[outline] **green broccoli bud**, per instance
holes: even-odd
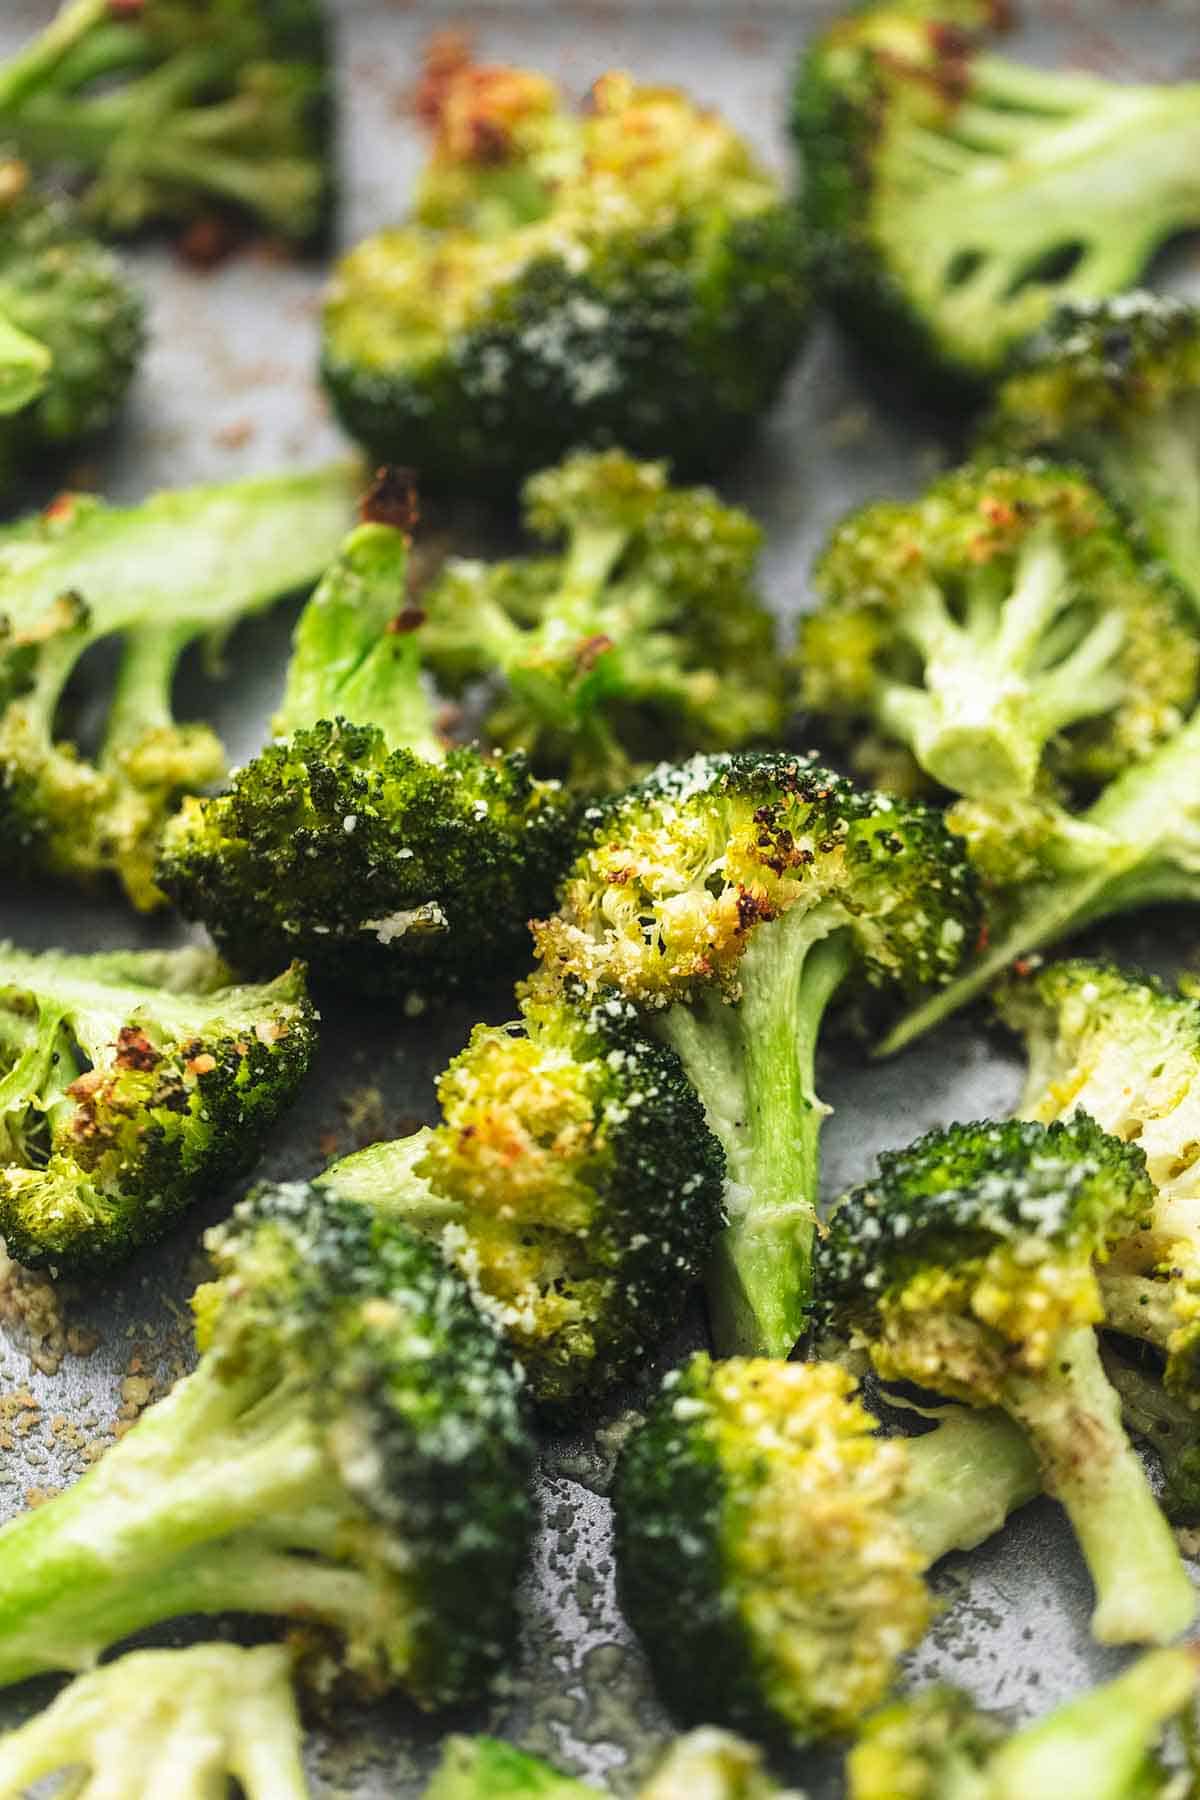
[[[654,1031],[677,1051],[728,1159],[730,1227],[720,1235],[708,1285],[714,1333],[722,1351],[786,1356],[804,1328],[809,1298],[820,1122],[826,1110],[815,1091],[814,1054],[823,1015],[838,990],[911,993],[950,977],[977,930],[975,887],[956,843],[931,809],[857,789],[804,756],[746,753],[665,765],[638,787],[585,813],[587,843],[561,887],[559,913],[534,927],[543,983],[581,984],[588,993],[618,992],[645,1012]]]
[[[668,1377],[643,1426],[628,1440],[618,1467],[614,1496],[618,1576],[623,1607],[644,1645],[664,1699],[684,1719],[709,1719],[761,1736],[802,1741],[846,1731],[885,1696],[900,1655],[920,1640],[936,1609],[924,1573],[941,1555],[978,1545],[1039,1490],[1036,1460],[1020,1432],[1004,1416],[955,1410],[928,1435],[911,1439],[878,1437],[876,1421],[856,1398],[852,1377],[839,1365],[735,1358],[715,1363],[702,1353]]]
[[[237,772],[227,793],[187,802],[166,831],[156,879],[187,916],[201,919],[236,967],[255,974],[282,956],[303,955],[317,981],[367,992],[401,994],[415,1007],[503,974],[528,955],[527,919],[546,907],[573,841],[573,806],[557,782],[535,782],[523,757],[460,747],[445,752],[435,730],[435,706],[424,684],[418,614],[406,606],[408,539],[398,525],[379,521],[412,503],[386,471],[363,506],[365,520],[346,541],[298,621],[274,742]]]
[[[1089,483],[1072,473],[1037,465],[963,468],[939,480],[916,502],[873,504],[840,525],[816,572],[823,604],[801,622],[799,647],[803,703],[849,730],[869,721],[884,738],[905,746],[929,776],[954,792],[991,801],[1026,798],[1044,779],[1093,787],[1147,756],[1178,729],[1196,701],[1200,654],[1193,618],[1173,589],[1140,567],[1116,518]]]
[[[1142,1151],[1102,1132],[1085,1113],[1047,1127],[1023,1121],[955,1125],[880,1158],[876,1179],[846,1196],[836,1208],[818,1252],[819,1323],[867,1349],[877,1371],[887,1379],[906,1380],[974,1406],[1004,1408],[1027,1433],[1039,1456],[1045,1489],[1064,1504],[1097,1590],[1092,1630],[1099,1642],[1166,1642],[1195,1615],[1195,1595],[1140,1463],[1121,1428],[1119,1403],[1103,1372],[1093,1326],[1104,1316],[1096,1268],[1124,1238],[1147,1227],[1155,1196]]]
[[[1078,459],[1092,470],[1147,543],[1200,606],[1200,308],[1158,294],[1134,293],[1063,308],[1019,353],[1014,368],[999,387],[984,441],[1006,451],[1042,450]]]
[[[973,391],[995,378],[1012,348],[1043,323],[1059,302],[1095,301],[1130,287],[1167,239],[1200,223],[1200,83],[1134,84],[1081,73],[1052,72],[995,56],[986,40],[1008,11],[999,0],[884,0],[836,21],[806,52],[794,93],[792,128],[804,162],[803,210],[826,291],[840,316],[897,369],[909,368],[944,388]]]
[[[421,597],[423,643],[432,668],[455,681],[482,676],[500,679],[500,696],[485,720],[492,741],[527,752],[538,770],[562,775],[591,793],[627,786],[642,765],[697,750],[728,750],[778,739],[783,725],[783,690],[774,623],[753,585],[762,533],[747,514],[722,504],[712,490],[671,488],[664,464],[638,463],[620,451],[578,453],[529,479],[522,493],[530,533],[561,548],[556,555],[492,564],[453,559]]]
[[[561,1773],[542,1760],[492,1737],[456,1737],[447,1739],[438,1768],[422,1800],[589,1800],[598,1790]],[[637,1800],[802,1800],[802,1796],[784,1793],[769,1775],[759,1750],[726,1732],[702,1727],[675,1741],[650,1779],[638,1789]]]
[[[34,954],[0,945],[0,1232],[12,1257],[27,1266],[84,1272],[110,1267],[168,1230],[191,1203],[253,1166],[267,1131],[292,1103],[316,1047],[316,1024],[299,964],[262,986],[233,986],[229,972],[212,951],[114,952],[78,956],[56,951]]]
[[[624,73],[608,73],[595,82],[585,111],[568,110],[550,81],[529,71],[461,64],[431,68],[424,96],[435,143],[410,221],[368,238],[342,259],[332,279],[324,314],[323,371],[342,424],[379,457],[415,465],[430,486],[502,491],[576,447],[621,444],[635,456],[668,456],[681,472],[705,472],[727,460],[773,399],[806,331],[810,308],[803,231],[780,185],[724,120],[671,87],[638,88]]]
[[[259,1189],[206,1238],[217,1276],[194,1297],[201,1361],[75,1484],[0,1530],[0,1684],[48,1670],[88,1668],[108,1646],[147,1626],[195,1614],[259,1614],[298,1621],[310,1634],[308,1677],[323,1689],[342,1677],[367,1695],[398,1688],[426,1709],[475,1697],[511,1650],[515,1582],[528,1540],[531,1450],[520,1412],[520,1381],[491,1326],[477,1314],[462,1283],[404,1226],[300,1183]]]
[[[337,1163],[320,1179],[340,1194],[380,1206],[434,1241],[467,1279],[478,1302],[506,1336],[539,1403],[559,1410],[595,1395],[635,1368],[680,1318],[690,1288],[703,1271],[722,1220],[723,1156],[675,1054],[645,1036],[633,1007],[614,996],[587,1006],[556,998],[525,999],[520,1021],[496,1027],[480,1025],[438,1082],[442,1123],[401,1142],[376,1144]]]
[[[106,234],[128,235],[165,221],[180,225],[225,208],[306,248],[325,237],[332,205],[332,88],[328,37],[320,0],[143,0],[135,6],[113,6],[109,0],[64,0],[53,22],[0,70],[0,134],[36,166],[67,175],[78,192],[84,214]]]
[[[1188,1728],[1195,1705],[1198,1667],[1194,1647],[1182,1647],[1146,1653],[1115,1679],[1064,1704],[1049,1715],[1011,1735],[958,1690],[938,1687],[892,1703],[866,1723],[847,1759],[849,1800],[1050,1800],[1142,1800],[1174,1790],[1156,1750],[1166,1727]]]
[[[213,1642],[184,1649],[137,1651],[79,1677],[28,1723],[0,1739],[0,1794],[15,1797],[43,1778],[72,1771],[77,1785],[59,1792],[120,1794],[128,1800],[171,1794],[171,1800],[215,1800],[236,1781],[244,1800],[307,1800],[310,1792],[302,1761],[302,1731],[292,1691],[288,1653],[271,1645],[248,1649]]]

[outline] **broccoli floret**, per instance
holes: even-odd
[[[1173,587],[1141,568],[1116,518],[1091,484],[1071,472],[1035,465],[966,467],[942,478],[914,502],[874,503],[840,525],[816,572],[822,605],[801,623],[799,651],[804,704],[849,729],[869,721],[883,737],[907,748],[927,775],[958,794],[987,798],[1025,798],[1044,777],[1092,788],[1145,756],[1178,729],[1196,700],[1200,651],[1193,616]]]
[[[0,71],[0,135],[37,166],[71,178],[86,216],[104,232],[124,236],[163,222],[184,225],[225,208],[303,247],[314,247],[326,235],[332,204],[332,81],[327,30],[321,0],[139,0],[131,5],[108,0],[64,0],[54,20]]]
[[[1068,1702],[1035,1723],[1009,1735],[999,1721],[979,1711],[967,1695],[942,1686],[890,1704],[865,1725],[846,1763],[849,1800],[1050,1800],[1146,1800],[1177,1791],[1157,1753],[1165,1728],[1189,1723],[1196,1698],[1198,1665],[1194,1647],[1184,1647],[1146,1653],[1115,1679]]]
[[[423,639],[432,667],[453,680],[486,675],[501,682],[500,698],[485,720],[492,741],[528,752],[539,773],[563,774],[589,793],[626,787],[642,765],[697,750],[720,751],[779,740],[784,720],[782,675],[774,622],[753,585],[762,532],[746,513],[723,504],[710,489],[671,487],[666,464],[636,462],[621,451],[578,453],[527,481],[522,494],[530,534],[560,548],[557,554],[494,564],[454,559],[421,598]]]
[[[1044,1486],[1065,1506],[1097,1590],[1092,1629],[1099,1642],[1166,1642],[1192,1621],[1196,1598],[1141,1465],[1121,1428],[1119,1403],[1103,1372],[1093,1326],[1104,1317],[1096,1268],[1122,1238],[1146,1227],[1155,1197],[1141,1150],[1103,1132],[1085,1113],[1049,1126],[1023,1121],[955,1125],[881,1157],[876,1179],[846,1196],[834,1211],[818,1252],[820,1323],[866,1348],[880,1375],[911,1382],[974,1406],[1003,1407],[1029,1435],[1041,1461]]]
[[[639,1788],[637,1800],[802,1800],[802,1796],[784,1793],[766,1770],[760,1750],[726,1732],[704,1726],[675,1741],[649,1781]],[[447,1740],[439,1766],[422,1800],[594,1800],[597,1789],[562,1774],[542,1760],[497,1739],[457,1737]]]
[[[14,1800],[42,1778],[71,1771],[77,1785],[58,1792],[119,1794],[127,1800],[170,1794],[172,1800],[218,1800],[236,1790],[246,1800],[308,1800],[310,1789],[303,1769],[301,1727],[292,1691],[288,1653],[270,1644],[251,1649],[216,1642],[184,1649],[137,1651],[77,1678],[44,1711],[0,1740],[0,1796]]]
[[[997,375],[1011,347],[1043,323],[1058,302],[1097,300],[1131,286],[1166,239],[1200,223],[1200,84],[1136,84],[1027,66],[993,54],[988,40],[1009,9],[999,0],[885,0],[837,21],[808,49],[793,94],[793,131],[804,161],[803,208],[823,284],[840,317],[887,357],[889,365],[960,393],[974,391]]]
[[[423,682],[420,634],[406,600],[408,538],[399,525],[383,522],[398,502],[391,474],[384,473],[364,504],[364,522],[347,538],[297,624],[274,741],[236,773],[229,790],[212,799],[189,799],[165,832],[156,879],[187,916],[201,919],[235,967],[255,974],[294,954],[305,957],[315,981],[368,993],[404,994],[413,1007],[499,976],[528,956],[527,921],[546,906],[573,844],[573,807],[558,783],[534,781],[524,757],[466,747],[446,751],[435,732],[435,705]]]
[[[0,1233],[12,1258],[28,1266],[83,1272],[111,1266],[169,1229],[186,1206],[253,1165],[267,1131],[291,1104],[316,1048],[316,1024],[299,964],[262,986],[233,986],[230,973],[211,950],[70,954],[57,951],[35,954],[0,945]]]
[[[521,1418],[519,1377],[495,1332],[436,1253],[396,1221],[302,1183],[258,1189],[206,1238],[217,1273],[194,1297],[200,1365],[140,1418],[78,1482],[0,1530],[0,1684],[42,1671],[87,1668],[102,1650],[148,1625],[194,1614],[260,1614],[299,1621],[311,1633],[306,1675],[322,1688],[343,1677],[366,1694],[399,1688],[424,1708],[451,1705],[477,1695],[511,1649],[514,1585],[529,1536],[531,1447]]]
[[[846,1731],[888,1692],[899,1656],[921,1638],[936,1609],[923,1575],[940,1556],[981,1543],[1040,1488],[1036,1460],[1020,1433],[1001,1415],[958,1410],[923,1438],[880,1438],[875,1420],[855,1397],[852,1377],[839,1365],[736,1358],[716,1363],[702,1353],[668,1377],[644,1424],[624,1446],[614,1490],[618,1578],[624,1611],[643,1642],[665,1700],[683,1718],[709,1719],[759,1735],[800,1740]]]
[[[410,1139],[374,1145],[334,1165],[321,1180],[342,1194],[383,1206],[435,1241],[467,1278],[477,1299],[508,1338],[538,1402],[557,1408],[602,1391],[633,1368],[679,1319],[690,1288],[701,1274],[722,1219],[723,1156],[675,1054],[645,1036],[632,1005],[614,997],[587,1006],[556,998],[524,1001],[520,1021],[496,1027],[480,1025],[438,1082],[442,1123]]]
[[[319,471],[161,493],[133,507],[116,508],[82,495],[63,495],[43,513],[0,530],[0,840],[6,845],[5,874],[45,873],[83,885],[116,875],[134,904],[145,909],[162,903],[152,872],[162,825],[181,795],[219,779],[225,765],[221,746],[209,727],[176,722],[170,705],[174,673],[184,651],[193,641],[219,642],[241,618],[312,582],[335,550],[351,514],[356,474],[350,464]],[[103,734],[93,761],[59,736],[60,703],[73,670],[93,643],[118,639],[122,650]]]
[[[810,308],[803,229],[780,184],[725,121],[673,88],[639,87],[622,72],[600,77],[583,112],[571,110],[545,77],[519,69],[474,67],[468,62],[436,70],[425,91],[435,145],[409,222],[366,239],[342,259],[334,274],[324,314],[323,367],[326,382],[343,425],[378,456],[416,465],[429,486],[505,491],[574,447],[621,444],[635,456],[669,456],[680,472],[701,474],[726,462],[770,404],[805,335]]]
[[[1066,306],[1018,354],[1015,368],[999,388],[985,441],[1004,450],[1047,450],[1077,458],[1091,468],[1148,543],[1200,606],[1200,308],[1162,295],[1132,293],[1086,305]]]
[[[533,928],[542,968],[534,981],[578,983],[597,995],[614,989],[647,1013],[652,1029],[677,1051],[727,1155],[729,1228],[720,1235],[707,1286],[716,1341],[725,1352],[787,1356],[804,1327],[809,1297],[819,1127],[825,1108],[816,1096],[813,1066],[817,1036],[826,1007],[840,989],[916,991],[950,976],[977,929],[976,894],[964,859],[936,812],[856,788],[805,756],[743,753],[665,765],[626,794],[587,810],[587,844],[562,883],[559,913]]]

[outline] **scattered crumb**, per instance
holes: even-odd
[[[232,451],[242,449],[252,441],[258,431],[255,422],[249,419],[242,419],[231,423],[218,429],[213,435],[213,441],[220,448]]]

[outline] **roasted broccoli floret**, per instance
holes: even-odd
[[[163,901],[152,875],[162,825],[181,795],[219,779],[225,765],[221,746],[208,726],[177,723],[170,704],[174,673],[185,648],[197,640],[218,644],[240,619],[316,579],[352,517],[356,470],[342,464],[309,474],[262,478],[161,493],[134,507],[116,508],[84,495],[63,495],[42,514],[0,529],[0,832],[7,875],[45,873],[81,884],[116,875],[135,905],[147,909]],[[121,652],[101,743],[91,760],[60,736],[59,716],[65,688],[77,664],[92,644],[119,639]]]
[[[0,1797],[19,1800],[33,1784],[51,1775],[72,1772],[74,1782],[57,1791],[63,1795],[117,1795],[129,1800],[225,1800],[235,1791],[246,1800],[307,1800],[310,1793],[302,1762],[302,1731],[292,1690],[287,1652],[270,1644],[251,1649],[216,1642],[182,1649],[137,1651],[79,1677],[28,1723],[0,1739]]]
[[[840,19],[816,40],[805,56],[794,93],[793,131],[804,161],[803,209],[825,289],[841,318],[888,357],[889,366],[956,389],[976,389],[996,376],[1012,346],[1042,324],[1059,301],[1094,301],[1129,287],[1168,237],[1200,223],[1200,84],[1138,84],[1029,66],[994,55],[987,41],[1009,10],[1002,0],[884,0]]]
[[[760,1750],[726,1732],[704,1726],[675,1741],[648,1782],[639,1787],[637,1800],[802,1800],[802,1796],[784,1793],[766,1770]],[[446,1741],[441,1762],[422,1800],[594,1800],[597,1789],[560,1773],[547,1763],[504,1742],[487,1737],[454,1737]]]
[[[538,1402],[557,1408],[602,1391],[637,1365],[679,1318],[690,1289],[703,1270],[722,1219],[723,1156],[675,1054],[645,1036],[634,1007],[614,996],[587,1006],[556,998],[524,1001],[520,1021],[496,1027],[480,1025],[438,1082],[442,1123],[409,1139],[374,1145],[337,1163],[320,1179],[339,1193],[381,1206],[436,1242],[469,1282],[476,1299],[509,1340]]]
[[[65,0],[50,25],[0,69],[0,139],[15,145],[34,165],[71,178],[86,216],[108,234],[126,235],[159,223],[186,224],[226,208],[301,246],[311,247],[325,235],[332,203],[331,74],[322,0]]]
[[[1155,1195],[1140,1148],[1121,1143],[1083,1113],[1048,1126],[1018,1120],[962,1124],[928,1134],[906,1149],[881,1156],[875,1180],[849,1194],[836,1206],[818,1253],[819,1323],[867,1349],[878,1372],[888,1379],[906,1380],[974,1406],[1003,1407],[1027,1433],[1041,1460],[1044,1487],[1066,1508],[1096,1588],[1093,1631],[1099,1642],[1166,1642],[1195,1615],[1195,1595],[1140,1463],[1122,1430],[1118,1398],[1105,1378],[1093,1327],[1104,1316],[1096,1267],[1123,1238],[1146,1226]]]
[[[852,515],[838,528],[815,573],[822,604],[801,622],[799,650],[803,702],[847,731],[869,722],[882,738],[905,747],[928,775],[958,795],[1023,798],[1045,777],[1091,789],[1145,756],[1178,729],[1196,700],[1200,646],[1191,610],[1174,588],[1141,567],[1117,519],[1090,483],[1069,471],[1032,464],[1024,466],[967,466],[939,480],[916,501],[875,503]]]
[[[665,1700],[683,1718],[712,1719],[757,1735],[800,1740],[847,1731],[888,1692],[899,1656],[921,1638],[935,1611],[924,1573],[942,1555],[980,1543],[1040,1489],[1036,1459],[1021,1434],[1002,1414],[955,1409],[927,1435],[911,1439],[878,1437],[876,1421],[856,1398],[852,1377],[839,1365],[736,1358],[716,1363],[702,1353],[666,1378],[658,1399],[621,1454],[614,1493],[618,1576],[623,1607],[643,1643]]]
[[[75,1484],[0,1530],[0,1684],[41,1671],[88,1668],[106,1647],[152,1624],[194,1614],[260,1614],[295,1620],[311,1633],[305,1672],[321,1688],[343,1678],[367,1694],[398,1688],[424,1708],[453,1704],[477,1695],[511,1648],[514,1585],[528,1537],[530,1444],[520,1415],[520,1380],[492,1326],[477,1313],[462,1282],[431,1249],[394,1220],[304,1183],[258,1189],[206,1238],[217,1273],[194,1297],[201,1361]]]
[[[435,705],[424,684],[420,634],[406,600],[407,538],[400,525],[384,522],[397,502],[390,476],[383,476],[364,504],[364,522],[348,537],[298,621],[274,741],[236,773],[231,788],[213,799],[189,799],[166,831],[156,879],[187,916],[201,919],[236,968],[255,973],[297,953],[307,960],[315,980],[370,993],[403,994],[415,1006],[501,975],[528,955],[527,921],[547,904],[572,847],[572,808],[558,783],[534,781],[524,757],[466,747],[446,751],[435,733]]]
[[[783,682],[775,626],[753,583],[762,533],[746,513],[723,504],[710,489],[671,487],[664,463],[636,463],[622,451],[579,453],[527,480],[522,494],[529,533],[561,549],[554,554],[492,564],[454,559],[421,597],[422,637],[432,667],[454,682],[481,675],[499,681],[499,699],[485,719],[488,736],[504,746],[526,750],[540,773],[563,774],[589,793],[627,786],[642,765],[697,750],[726,750],[779,740],[783,723]]]
[[[1000,387],[985,435],[987,443],[1005,450],[1045,450],[1076,458],[1090,467],[1147,542],[1200,606],[1200,308],[1162,295],[1133,293],[1090,304],[1065,307],[1018,354],[1015,367]]]
[[[541,968],[535,982],[578,984],[597,996],[614,989],[645,1011],[653,1030],[677,1051],[727,1155],[729,1228],[720,1235],[707,1286],[716,1340],[724,1352],[787,1356],[804,1327],[809,1299],[821,1104],[814,1087],[814,1054],[823,1014],[839,989],[914,991],[950,976],[977,930],[975,890],[960,848],[933,810],[853,787],[806,756],[743,753],[663,766],[643,783],[585,813],[586,845],[562,884],[559,913],[534,927]]]
[[[12,1258],[28,1266],[81,1272],[112,1266],[169,1229],[186,1207],[254,1164],[268,1130],[291,1104],[316,1048],[316,1025],[300,964],[262,986],[238,986],[214,952],[198,949],[73,955],[61,952],[30,953],[0,945],[0,1233]]]
[[[466,60],[433,68],[424,92],[434,147],[409,221],[359,243],[336,268],[324,311],[324,378],[344,426],[377,455],[416,466],[429,486],[505,491],[574,447],[620,444],[636,456],[669,456],[680,472],[706,472],[728,459],[770,403],[807,330],[809,300],[803,230],[780,185],[722,118],[671,87],[639,87],[623,72],[600,77],[583,111],[570,109],[547,78],[520,69],[476,67]]]

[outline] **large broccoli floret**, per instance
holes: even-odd
[[[1000,387],[985,433],[987,443],[1006,450],[1045,450],[1079,459],[1091,468],[1146,540],[1200,605],[1200,308],[1162,295],[1133,293],[1090,304],[1065,307],[1019,352],[1015,367]]]
[[[156,879],[187,915],[201,920],[236,967],[255,974],[292,955],[304,955],[316,980],[371,993],[401,993],[417,1004],[496,977],[528,956],[527,920],[548,904],[572,844],[572,809],[558,783],[534,781],[523,756],[444,747],[435,732],[435,706],[423,683],[419,618],[406,604],[407,538],[399,525],[383,522],[396,506],[396,492],[385,474],[364,504],[364,522],[346,540],[297,624],[275,741],[237,772],[227,793],[186,803],[166,833]]]
[[[453,1704],[477,1695],[511,1648],[514,1585],[528,1538],[530,1447],[520,1415],[520,1381],[492,1327],[475,1310],[464,1286],[431,1249],[394,1221],[302,1183],[259,1189],[207,1238],[217,1277],[194,1296],[201,1361],[74,1485],[0,1530],[0,1684],[41,1671],[88,1668],[103,1649],[152,1624],[194,1614],[260,1614],[295,1620],[312,1632],[308,1674],[323,1687],[343,1675],[367,1694],[399,1688],[424,1708]]]
[[[559,913],[535,927],[542,981],[575,983],[598,995],[614,989],[645,1011],[655,1031],[677,1051],[727,1155],[730,1226],[721,1234],[708,1285],[716,1340],[724,1351],[786,1356],[804,1328],[809,1298],[819,1127],[825,1109],[814,1091],[814,1054],[822,1017],[839,988],[911,992],[951,976],[977,928],[975,893],[965,859],[936,812],[856,788],[803,756],[746,753],[665,765],[625,795],[587,811],[587,844],[563,883]]]
[[[1165,1729],[1180,1725],[1187,1743],[1196,1696],[1198,1665],[1194,1647],[1147,1652],[1115,1679],[1068,1702],[1035,1723],[1009,1735],[1000,1722],[979,1711],[969,1697],[951,1688],[934,1688],[888,1706],[866,1724],[847,1760],[849,1800],[1150,1800],[1176,1791],[1176,1784],[1157,1754]]]
[[[827,290],[842,317],[886,355],[891,368],[917,367],[926,380],[973,388],[995,377],[1011,347],[1040,325],[1058,302],[1100,299],[1130,286],[1167,238],[1200,222],[1200,84],[1134,84],[1028,66],[993,55],[986,41],[1009,10],[1000,0],[884,0],[837,21],[808,49],[795,90],[792,127],[804,160],[803,207]]]
[[[0,135],[36,165],[72,178],[87,216],[104,231],[122,236],[163,221],[186,223],[225,207],[302,246],[312,246],[326,233],[332,200],[331,75],[322,0],[64,0],[53,22],[0,70]]]
[[[1105,1133],[1084,1113],[1048,1127],[1025,1121],[965,1124],[930,1133],[905,1150],[883,1155],[874,1181],[850,1193],[835,1210],[819,1250],[818,1283],[824,1328],[841,1330],[867,1350],[883,1377],[911,1381],[974,1406],[1004,1407],[1027,1433],[1041,1460],[1044,1485],[1067,1510],[1096,1587],[1093,1631],[1099,1642],[1166,1642],[1192,1621],[1196,1597],[1138,1459],[1121,1429],[1119,1400],[1104,1376],[1093,1326],[1104,1317],[1096,1268],[1121,1239],[1146,1226],[1155,1196],[1141,1151]]]
[[[7,874],[48,873],[83,885],[114,874],[139,908],[162,903],[152,873],[162,825],[181,795],[218,780],[225,764],[220,744],[207,726],[179,724],[172,711],[171,693],[176,666],[188,645],[202,639],[217,645],[241,618],[312,582],[333,553],[351,516],[356,471],[340,464],[309,474],[261,478],[162,493],[134,507],[116,508],[82,495],[64,495],[44,513],[0,530],[0,832]],[[121,654],[101,742],[92,761],[59,736],[60,702],[77,663],[94,643],[119,639]]]
[[[875,503],[852,515],[838,528],[816,571],[822,605],[801,622],[799,645],[803,702],[848,730],[868,720],[883,738],[905,747],[929,776],[957,794],[1024,798],[1044,778],[1092,787],[1141,759],[1177,730],[1196,700],[1199,646],[1192,614],[1174,588],[1141,568],[1116,518],[1094,488],[1075,473],[1033,465],[964,468],[940,479],[916,501]]]
[[[703,1353],[666,1378],[660,1397],[621,1455],[615,1489],[618,1573],[623,1606],[646,1649],[663,1696],[682,1718],[715,1720],[755,1734],[801,1740],[847,1731],[888,1692],[900,1654],[920,1640],[935,1610],[924,1573],[941,1555],[981,1543],[1039,1489],[1036,1458],[1004,1415],[956,1410],[926,1436],[909,1440],[876,1436],[877,1422],[855,1397],[853,1380],[840,1365],[736,1358],[714,1363]]]
[[[637,1800],[802,1800],[802,1796],[785,1793],[771,1777],[757,1748],[723,1731],[704,1726],[675,1741],[650,1779],[638,1789]],[[446,1741],[441,1762],[422,1800],[595,1800],[597,1789],[560,1773],[547,1763],[504,1742],[487,1737],[454,1737]]]
[[[622,451],[579,453],[531,478],[522,490],[526,525],[533,536],[562,547],[557,554],[492,564],[454,559],[421,598],[423,639],[433,668],[457,681],[478,675],[500,679],[500,698],[485,720],[491,740],[527,751],[539,772],[570,775],[575,785],[593,793],[628,785],[641,764],[697,750],[726,750],[778,740],[783,724],[783,693],[775,624],[753,585],[762,532],[746,513],[723,504],[710,489],[671,487],[664,463],[636,463]]]
[[[462,64],[434,69],[425,92],[435,143],[410,222],[364,240],[337,267],[325,308],[323,362],[326,382],[344,426],[378,455],[415,465],[430,485],[504,490],[573,447],[621,444],[635,456],[669,456],[679,471],[704,472],[725,462],[771,402],[806,332],[809,304],[802,226],[778,183],[725,121],[670,87],[641,88],[621,72],[597,80],[585,111],[569,110],[550,82],[535,73]]]
[[[30,1266],[82,1271],[113,1265],[168,1229],[188,1205],[254,1164],[266,1132],[291,1104],[316,1047],[316,1024],[299,964],[262,986],[233,986],[231,974],[211,951],[111,952],[91,955],[33,954],[0,945],[0,1232],[13,1259]]]
[[[310,1793],[302,1762],[302,1732],[291,1685],[287,1652],[270,1644],[251,1649],[215,1642],[185,1649],[137,1651],[77,1678],[42,1712],[0,1741],[0,1797],[17,1800],[44,1777],[71,1772],[73,1780],[59,1795],[118,1795],[128,1800],[223,1800],[235,1790],[246,1800],[307,1800]]]
[[[321,1180],[339,1193],[380,1205],[435,1241],[468,1280],[479,1303],[507,1336],[538,1401],[557,1408],[602,1391],[637,1366],[680,1316],[690,1289],[703,1271],[721,1221],[724,1158],[675,1054],[645,1036],[633,1007],[615,996],[586,1006],[555,998],[525,1000],[520,1021],[496,1027],[480,1025],[438,1082],[441,1124],[400,1142],[376,1144],[336,1164]]]

